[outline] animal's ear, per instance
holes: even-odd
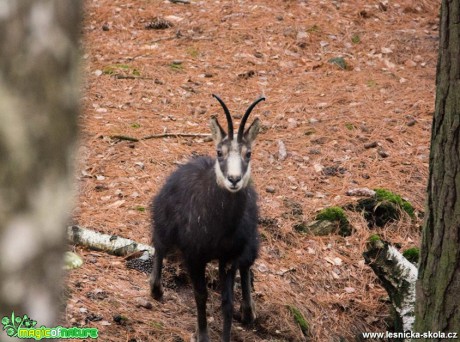
[[[226,135],[225,131],[223,129],[215,116],[212,116],[210,122],[210,126],[212,135],[212,139],[213,139],[216,145],[217,145],[223,140]]]
[[[260,122],[258,118],[256,118],[250,126],[245,132],[244,135],[244,139],[251,144],[252,144],[260,130]]]

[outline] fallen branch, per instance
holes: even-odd
[[[155,134],[143,137],[139,140],[146,140],[155,138],[174,137],[210,137],[211,135],[212,134],[202,133],[163,133],[161,134]]]
[[[120,135],[113,135],[109,137],[112,139],[125,140],[135,142],[137,142],[141,140],[145,140],[157,138],[174,137],[202,137],[206,138],[211,137],[211,134],[203,133],[182,133],[178,132],[180,133],[166,133],[149,135],[141,138],[140,139],[128,136]]]
[[[151,246],[139,243],[132,240],[113,235],[109,235],[97,232],[90,229],[74,225],[67,228],[67,238],[71,243],[83,246],[93,250],[103,251],[113,255],[122,256],[130,255],[136,252],[142,252],[147,251],[150,255],[154,254],[155,249]]]
[[[415,318],[415,285],[417,278],[418,271],[415,265],[410,262],[394,247],[376,237],[368,242],[367,249],[363,254],[366,263],[370,266],[381,281],[391,300],[396,312],[396,331],[405,331],[412,330]]]

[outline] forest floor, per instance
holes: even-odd
[[[254,266],[254,294],[258,317],[254,326],[248,328],[235,321],[232,330],[232,341],[355,341],[361,332],[382,332],[388,329],[390,312],[387,294],[362,256],[368,236],[377,233],[403,250],[419,245],[422,219],[410,220],[407,216],[382,228],[370,229],[360,212],[346,212],[355,231],[348,237],[334,235],[319,237],[297,232],[293,227],[298,221],[312,221],[317,211],[328,206],[352,203],[358,199],[345,194],[351,188],[387,188],[411,202],[421,217],[423,213],[428,172],[429,146],[435,94],[435,75],[437,58],[439,1],[295,0],[272,0],[192,1],[188,4],[156,0],[85,0],[82,46],[84,83],[82,89],[81,144],[78,153],[78,194],[72,222],[104,233],[118,235],[147,244],[151,241],[149,203],[171,171],[195,154],[214,154],[214,145],[205,138],[175,136],[135,141],[114,139],[115,134],[136,138],[165,133],[209,133],[209,118],[215,114],[225,123],[222,109],[211,93],[219,94],[237,119],[260,94],[268,98],[255,108],[251,117],[260,117],[263,129],[253,150],[252,176],[259,195],[262,223],[259,228],[262,238],[260,255]],[[157,302],[149,297],[148,275],[125,267],[125,259],[78,247],[71,247],[84,258],[84,266],[67,273],[68,298],[61,325],[99,328],[99,341],[188,341],[195,328],[196,313],[191,287],[179,263],[166,263],[166,283],[164,303]],[[209,265],[208,272],[210,290],[208,313],[211,340],[217,341],[222,327],[219,292],[215,285],[215,265]],[[308,331],[302,331],[290,311],[297,307],[308,323]],[[342,56],[346,64],[344,69],[329,60]],[[286,156],[279,150],[284,144]],[[239,294],[234,308],[239,308]]]

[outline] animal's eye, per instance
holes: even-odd
[[[222,151],[221,150],[217,150],[217,157],[221,158],[223,155]]]
[[[246,157],[248,160],[251,156],[251,151],[247,151],[249,152],[246,152]]]

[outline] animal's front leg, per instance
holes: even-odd
[[[205,265],[200,265],[198,266],[194,265],[189,267],[189,273],[192,281],[194,292],[197,310],[197,327],[196,336],[192,340],[192,341],[196,340],[198,342],[209,342],[208,332],[207,325],[206,308],[207,296],[208,296],[205,277]]]
[[[161,280],[161,276],[163,261],[163,253],[157,248],[155,252],[152,272],[150,278],[150,289],[152,297],[157,300],[161,300],[163,295],[163,290]]]
[[[230,342],[231,329],[233,314],[233,294],[234,284],[235,278],[236,268],[235,264],[229,265],[228,270],[224,262],[219,262],[219,273],[220,277],[221,289],[222,311],[224,320],[223,327],[222,337],[222,341],[226,342]]]
[[[253,323],[256,318],[255,306],[251,296],[251,279],[250,268],[241,266],[240,269],[241,282],[242,292],[242,302],[241,306],[242,324],[249,324]]]

